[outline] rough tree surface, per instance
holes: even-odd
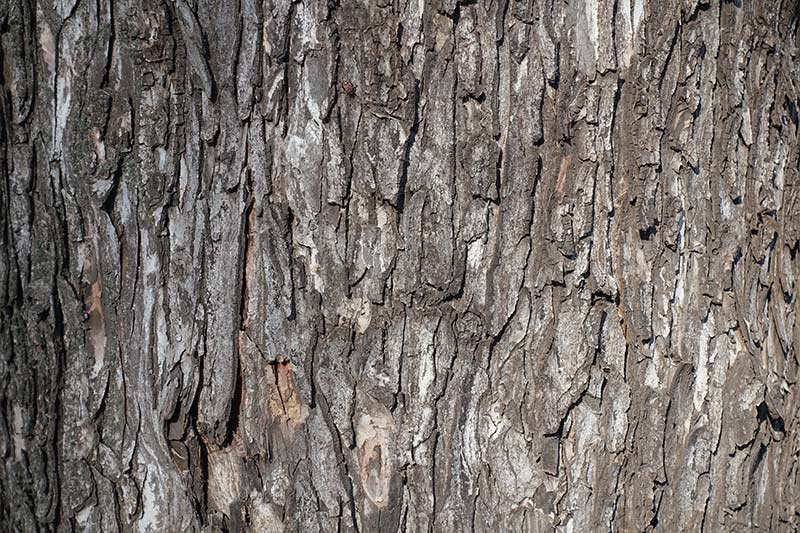
[[[286,531],[796,531],[800,526],[800,352],[800,187],[798,5],[794,0],[1,0],[0,22],[0,531]]]

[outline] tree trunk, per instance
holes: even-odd
[[[430,0],[163,0],[4,0],[0,13],[0,530],[281,531],[787,531],[800,529],[800,389],[797,383],[800,339],[800,187],[798,7],[792,0]]]

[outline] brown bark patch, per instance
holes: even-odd
[[[271,388],[269,396],[269,408],[274,418],[293,431],[303,424],[308,416],[308,408],[300,397],[293,383],[291,365],[290,361],[276,361],[271,363],[275,379],[275,386]]]
[[[102,296],[102,286],[99,279],[94,281],[85,293],[84,298],[85,305],[89,308],[87,312],[88,318],[87,323],[89,347],[94,359],[94,366],[93,371],[96,373],[101,369],[103,365],[107,340],[105,329],[105,323],[103,315]]]

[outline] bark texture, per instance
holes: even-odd
[[[277,531],[796,531],[800,526],[800,389],[798,385],[800,232],[798,4],[792,0],[237,0],[4,0],[0,10],[0,530]]]

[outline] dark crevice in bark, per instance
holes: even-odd
[[[221,447],[226,448],[231,445],[239,430],[240,416],[241,407],[243,399],[243,388],[242,377],[241,360],[237,349],[234,365],[234,369],[235,381],[233,389],[233,395],[230,401],[229,413],[225,431],[225,437],[222,443]]]
[[[51,387],[56,388],[53,400],[55,404],[53,408],[52,436],[49,440],[51,447],[52,459],[46,462],[52,462],[52,475],[54,483],[50,487],[50,497],[55,501],[52,510],[48,515],[54,530],[59,529],[64,522],[61,494],[62,482],[60,472],[61,457],[63,452],[62,441],[64,413],[63,398],[61,383],[67,356],[64,334],[65,333],[64,320],[56,279],[54,279],[51,299],[52,305],[54,337],[56,344],[55,362],[53,370],[54,374],[51,378]]]
[[[109,83],[109,78],[114,57],[114,50],[116,43],[116,24],[114,14],[114,2],[110,2],[108,6],[109,14],[109,23],[108,27],[109,37],[107,48],[104,68],[100,86],[102,88],[107,88]],[[98,20],[98,27],[100,24]]]
[[[403,154],[403,158],[398,186],[398,191],[395,202],[398,224],[402,218],[406,200],[407,193],[406,191],[411,154],[412,147],[413,148],[420,123],[420,80],[414,79],[413,107],[414,105],[413,119],[409,134],[404,145]]]
[[[288,245],[289,254],[289,265],[288,267],[290,279],[290,306],[287,318],[290,321],[295,321],[297,311],[296,304],[296,286],[295,275],[296,263],[294,254],[290,251],[294,249],[294,215],[290,207],[287,210],[287,220],[286,241]]]

